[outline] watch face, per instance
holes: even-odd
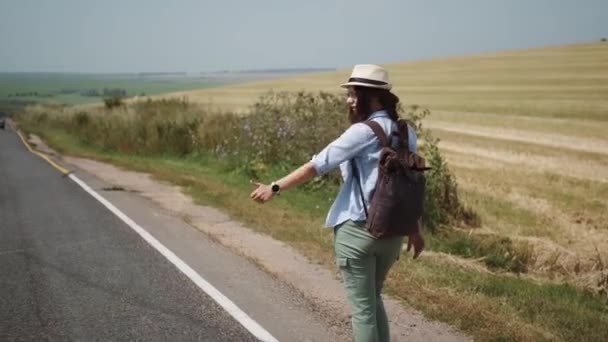
[[[280,190],[280,186],[277,184],[273,184],[272,187],[272,191],[274,192],[278,192]]]

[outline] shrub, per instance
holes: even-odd
[[[81,111],[77,113],[76,113],[73,118],[73,122],[78,126],[80,127],[85,126],[89,123],[89,116],[87,112]]]
[[[481,223],[478,215],[471,209],[466,207],[461,201],[458,195],[458,186],[456,181],[448,166],[440,152],[438,145],[439,139],[433,137],[429,130],[423,131],[424,145],[424,155],[426,158],[427,164],[431,169],[426,174],[426,185],[424,223],[426,227],[432,230],[436,230],[440,225],[449,223],[458,224],[463,224],[469,226],[477,226]]]
[[[123,106],[124,104],[122,97],[116,96],[112,96],[114,97],[110,97],[104,98],[104,103],[106,107],[106,108],[111,109]]]
[[[286,165],[298,165],[310,160],[314,153],[318,152],[328,143],[337,137],[346,126],[344,120],[346,108],[344,102],[336,96],[326,93],[313,94],[304,92],[292,93],[283,92],[279,93],[271,92],[264,95],[251,107],[248,115],[244,116],[239,120],[233,120],[228,131],[232,133],[217,147],[216,152],[237,160],[247,172],[254,176],[259,172],[276,163],[282,163]]]

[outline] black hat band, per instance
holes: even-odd
[[[380,86],[389,84],[387,82],[374,80],[363,78],[349,78],[349,82],[367,83],[368,84]]]

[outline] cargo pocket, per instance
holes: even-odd
[[[348,258],[344,257],[337,257],[336,259],[336,263],[338,267],[341,271],[347,269],[348,265]]]
[[[345,257],[337,257],[336,259],[336,263],[340,271],[342,277],[342,281],[345,288],[348,289],[352,288],[355,286],[351,272],[350,266],[349,259]]]

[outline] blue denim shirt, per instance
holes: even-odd
[[[366,204],[368,205],[373,193],[378,175],[378,162],[381,150],[380,143],[371,129],[363,123],[357,123],[348,128],[341,136],[326,147],[318,154],[313,157],[311,162],[319,175],[325,174],[339,166],[342,174],[343,184],[328,214],[326,221],[326,227],[334,227],[348,220],[362,221],[366,219],[357,181],[352,174],[351,159],[355,160],[357,166]],[[391,120],[387,112],[382,110],[373,113],[369,119],[378,122],[388,136],[397,129],[395,122]],[[409,150],[416,152],[416,134],[413,128],[409,127]]]

